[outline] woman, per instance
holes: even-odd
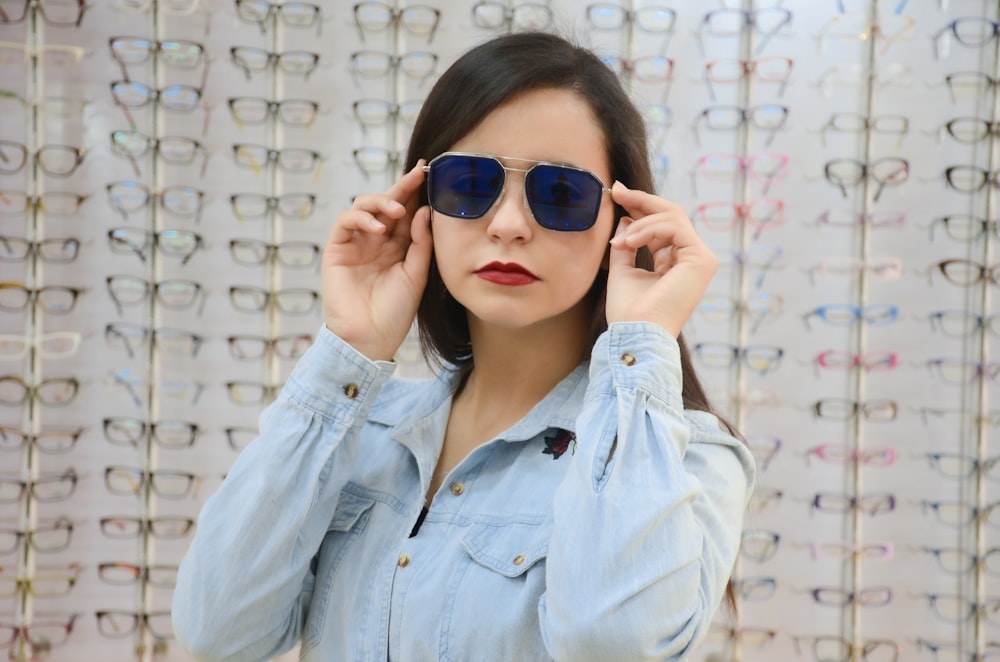
[[[743,514],[755,473],[748,449],[711,413],[679,334],[717,268],[717,260],[697,236],[682,208],[653,194],[642,121],[612,72],[594,55],[550,34],[515,34],[474,47],[441,77],[426,101],[412,135],[405,174],[384,194],[360,196],[333,224],[323,260],[325,326],[261,420],[260,435],[239,457],[220,490],[202,509],[197,535],[182,565],[173,607],[176,637],[200,660],[266,660],[300,643],[304,660],[681,660],[704,633],[723,596],[738,551]],[[391,361],[416,316],[424,349],[442,368],[433,380],[393,380]]]

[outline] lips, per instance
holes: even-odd
[[[475,272],[477,276],[490,282],[503,285],[525,285],[538,281],[538,277],[525,268],[516,263],[509,263],[493,262],[486,265]]]

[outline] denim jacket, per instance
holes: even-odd
[[[440,451],[456,382],[452,371],[424,380],[392,379],[393,363],[369,361],[324,328],[292,373],[277,400],[261,415],[259,436],[240,454],[220,488],[203,506],[194,540],[182,563],[173,602],[174,633],[183,646],[202,661],[263,661],[301,644],[301,659],[318,662],[531,661],[682,660],[706,631],[724,593],[740,545],[743,514],[753,486],[755,465],[745,445],[728,433],[712,414],[682,409],[680,356],[676,340],[652,323],[618,323],[601,335],[590,357],[563,380],[518,423],[469,454],[445,479],[416,535],[412,536]]]

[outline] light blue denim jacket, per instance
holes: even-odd
[[[260,436],[241,453],[218,492],[204,505],[174,593],[173,618],[176,637],[200,661],[263,661],[292,648],[301,638],[301,659],[319,662],[357,662],[682,660],[705,631],[720,603],[739,548],[743,514],[752,489],[754,468],[750,452],[708,413],[682,410],[679,352],[676,340],[652,323],[620,323],[601,335],[589,362],[581,364],[513,427],[468,455],[445,480],[416,536],[410,537],[436,465],[456,384],[452,373],[425,380],[391,379],[393,363],[369,361],[324,328],[292,373],[278,399],[261,415]]]

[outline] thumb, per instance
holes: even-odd
[[[627,228],[632,222],[631,217],[623,216],[620,220],[616,230],[615,234],[610,243],[609,262],[609,272],[617,269],[634,267],[637,250],[633,248],[628,247],[624,240]]]
[[[433,244],[430,228],[430,208],[426,205],[419,208],[415,213],[410,225],[411,239],[404,261],[404,269],[413,281],[422,285],[426,283]]]

